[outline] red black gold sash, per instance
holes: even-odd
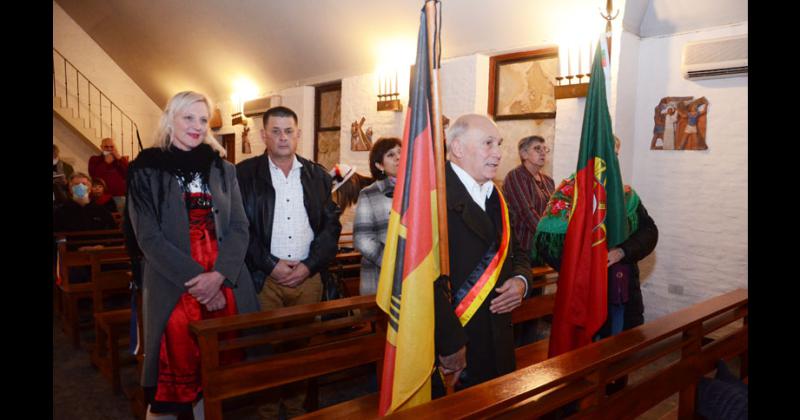
[[[509,213],[506,202],[499,188],[495,187],[500,200],[502,224],[502,236],[498,248],[496,239],[478,264],[455,294],[455,312],[464,327],[484,301],[494,287],[506,258],[509,246],[510,238]]]

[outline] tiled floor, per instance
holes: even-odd
[[[127,399],[124,395],[113,395],[110,384],[104,380],[100,373],[91,366],[88,349],[74,349],[61,328],[60,322],[54,320],[53,337],[53,419],[68,420],[133,419]],[[131,380],[134,374],[133,368],[129,367],[130,374],[123,376],[123,385]],[[84,335],[83,339],[88,340],[89,335]]]
[[[111,386],[90,363],[88,346],[93,340],[93,331],[83,331],[81,338],[83,348],[74,349],[61,329],[61,323],[54,319],[53,338],[53,420],[99,420],[134,419],[128,400],[124,394],[116,395],[112,393]],[[320,406],[331,405],[367,394],[365,380],[354,379],[320,387],[319,394]],[[258,403],[225,410],[225,420],[259,420]],[[124,366],[121,372],[122,388],[132,388],[137,386],[138,382],[135,371],[135,366]]]

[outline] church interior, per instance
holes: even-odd
[[[427,1],[375,0],[211,1],[53,0],[53,141],[61,160],[79,173],[92,173],[91,158],[104,152],[103,139],[113,138],[115,150],[133,165],[142,151],[159,146],[159,122],[170,98],[180,91],[198,91],[210,99],[208,132],[226,152],[224,159],[234,165],[267,154],[263,114],[277,105],[295,111],[299,136],[296,155],[320,165],[344,183],[371,176],[370,148],[383,137],[406,139],[412,104],[421,23],[435,29],[440,63],[436,77],[443,125],[452,127],[463,114],[487,115],[502,137],[494,183],[499,192],[508,174],[521,164],[517,141],[530,135],[543,138],[545,156],[539,169],[556,187],[582,167],[579,158],[590,136],[593,86],[601,84],[613,135],[620,140],[615,166],[623,185],[632,187],[657,227],[657,245],[635,265],[643,303],[644,324],[553,358],[547,351],[560,274],[545,263],[532,265],[532,283],[539,291],[510,314],[515,326],[538,319],[540,337],[515,348],[515,371],[388,416],[431,418],[629,418],[647,419],[716,418],[702,411],[707,397],[733,414],[732,396],[709,396],[708,384],[728,374],[738,395],[743,386],[746,419],[748,262],[748,0],[693,1],[689,0],[436,0],[433,23],[420,19]],[[387,317],[373,295],[359,296],[360,254],[353,244],[357,204],[345,203],[336,258],[326,265],[340,298],[319,302],[301,314],[288,308],[203,321],[189,327],[200,353],[205,414],[207,418],[244,419],[271,418],[258,408],[269,393],[290,383],[302,383],[306,393],[303,418],[376,418],[382,397]],[[75,233],[54,233],[53,342],[53,419],[148,419],[140,379],[143,354],[135,347],[143,297],[127,287],[132,276],[120,226],[87,240]],[[250,348],[303,336],[305,347],[251,358]],[[89,283],[72,283],[62,278],[70,265],[92,267]],[[248,350],[247,362],[220,363],[227,352]],[[302,315],[315,319],[313,324],[296,326]],[[259,327],[262,335],[235,335]],[[176,418],[203,418],[190,412]],[[275,418],[295,417],[282,411]]]

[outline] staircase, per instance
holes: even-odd
[[[133,159],[141,149],[137,124],[123,111],[102,91],[57,50],[53,48],[53,113],[76,133],[82,140],[100,154],[100,140],[109,137],[113,138],[121,155],[126,155]]]

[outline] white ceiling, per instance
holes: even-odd
[[[215,100],[227,100],[233,90],[233,79],[244,76],[255,82],[262,94],[300,84],[314,84],[375,71],[379,47],[392,39],[402,39],[412,45],[417,33],[423,0],[55,0],[160,107],[178,90],[193,89],[205,92]],[[605,0],[442,0],[443,58],[479,53],[494,53],[555,44],[564,31],[581,23],[575,16],[581,15],[602,27],[599,9],[605,9]],[[654,36],[747,21],[747,0],[616,0],[624,9],[620,13],[624,28],[643,37]]]

